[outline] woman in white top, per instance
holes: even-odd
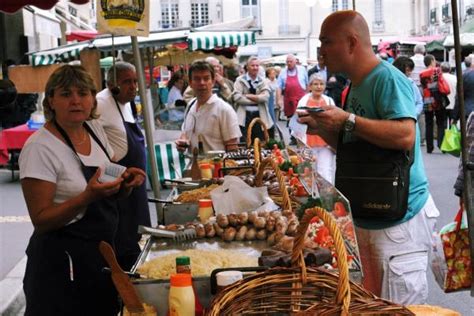
[[[314,166],[319,174],[329,182],[334,185],[335,175],[335,150],[328,145],[323,139],[323,138],[317,135],[307,134],[306,137],[306,144],[311,147],[316,160]],[[301,98],[298,104],[298,108],[305,107],[320,107],[328,105],[332,105],[335,106],[334,99],[323,94],[326,87],[326,83],[323,77],[320,74],[316,73],[309,78],[309,88],[310,92]]]
[[[93,80],[83,67],[66,65],[54,71],[46,85],[43,105],[47,121],[45,125],[30,137],[20,155],[20,178],[23,192],[34,229],[26,252],[28,257],[24,280],[26,307],[25,315],[117,315],[118,308],[116,292],[109,276],[102,272],[102,268],[107,265],[98,250],[99,242],[103,240],[113,244],[118,218],[116,199],[128,193],[145,180],[145,171],[135,168],[129,168],[114,180],[109,182],[102,181],[100,166],[110,164],[113,153],[101,125],[94,120],[97,104],[95,99],[96,89]]]
[[[182,101],[182,105],[186,105],[183,99],[183,91],[187,88],[186,80],[184,72],[180,70],[173,73],[172,77],[168,82],[167,87],[169,91],[168,93],[167,108],[174,108],[176,105],[176,101],[180,100]]]

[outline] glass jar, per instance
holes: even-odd
[[[212,179],[212,168],[210,164],[208,163],[203,163],[199,166],[201,173],[202,180],[203,179]]]
[[[208,199],[200,199],[199,201],[199,205],[198,216],[201,222],[202,223],[206,223],[207,221],[213,214],[212,200]]]

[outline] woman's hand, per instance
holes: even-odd
[[[89,197],[91,202],[97,199],[111,196],[118,193],[124,180],[123,176],[119,177],[115,180],[111,182],[107,182],[103,183],[99,182],[98,180],[102,172],[101,168],[97,168],[97,170],[94,174],[89,181],[85,190],[85,194]]]
[[[139,168],[134,167],[130,167],[122,174],[122,178],[124,181],[122,186],[126,189],[131,189],[142,185],[146,178],[146,174],[145,171]]]

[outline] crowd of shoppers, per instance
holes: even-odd
[[[223,64],[216,58],[211,57],[193,62],[186,73],[182,70],[174,72],[168,85],[169,91],[167,106],[186,105],[181,134],[175,145],[181,151],[202,147],[203,151],[236,149],[240,141],[264,137],[259,125],[248,131],[250,121],[257,117],[265,124],[272,138],[278,118],[275,112],[280,109],[288,119],[297,114],[299,123],[308,125],[304,141],[312,150],[315,157],[315,170],[330,183],[334,183],[338,145],[361,140],[386,149],[412,151],[415,158],[410,170],[408,209],[403,219],[395,221],[354,219],[364,274],[364,286],[381,297],[403,304],[424,304],[427,297],[426,273],[432,232],[439,212],[430,194],[421,156],[422,135],[419,122],[423,116],[426,120],[425,132],[427,152],[432,153],[434,145],[433,124],[436,117],[438,146],[440,146],[448,120],[447,109],[453,121],[459,119],[457,98],[455,92],[456,81],[450,73],[449,63],[438,66],[433,56],[426,53],[423,45],[415,46],[413,58],[399,57],[392,63],[378,58],[372,50],[367,22],[356,11],[340,11],[332,14],[323,21],[320,35],[321,47],[318,57],[318,65],[308,70],[298,63],[296,56],[287,54],[285,68],[280,71],[272,67],[263,70],[258,57],[249,57],[242,73],[233,81],[225,77]],[[108,275],[100,271],[105,264],[97,249],[98,241],[105,240],[113,245],[122,268],[129,271],[140,254],[138,225],[151,226],[145,183],[146,158],[143,135],[137,123],[137,110],[134,103],[137,87],[136,68],[131,63],[117,62],[108,72],[107,87],[98,93],[89,74],[81,66],[62,66],[51,75],[46,86],[46,97],[43,103],[48,123],[29,139],[20,156],[21,183],[34,229],[27,251],[28,259],[24,282],[28,315],[48,315],[87,314],[88,305],[80,304],[86,300],[103,315],[117,314],[116,293]],[[472,136],[474,71],[468,67],[463,75],[464,89],[470,137]],[[114,162],[125,167],[123,174],[109,183],[99,180],[105,166]],[[433,95],[433,85],[441,77],[448,82],[450,91],[442,101]],[[462,194],[462,179],[460,175],[456,184],[456,194]],[[323,109],[319,113],[303,110],[314,107]]]

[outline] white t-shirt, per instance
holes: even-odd
[[[78,195],[85,190],[87,183],[82,171],[80,162],[78,157],[69,146],[43,127],[30,136],[22,150],[19,158],[20,174],[20,179],[31,178],[47,181],[56,184],[56,190],[53,202],[58,204]],[[109,161],[107,157],[99,145],[91,137],[91,152],[89,156],[80,155],[82,162],[87,166],[101,166]],[[110,156],[113,157],[113,150],[107,140],[106,134],[100,124],[97,120],[91,120],[88,124],[105,147]],[[85,209],[74,219],[71,223],[76,221],[83,217]]]
[[[109,89],[107,88],[98,93],[96,97],[98,105],[97,112],[100,115],[99,119],[107,135],[109,141],[115,153],[116,160],[120,160],[127,154],[128,150],[127,136],[120,112],[118,110],[114,99]],[[117,101],[126,122],[135,123],[130,104],[131,103],[122,104]]]
[[[199,137],[200,134],[203,142],[204,151],[217,150],[225,150],[224,142],[236,138],[240,138],[241,134],[237,119],[237,115],[232,106],[227,103],[216,95],[214,93],[206,103],[200,106],[199,111],[196,111],[197,107],[196,101],[193,105],[194,99],[189,103],[192,105],[186,117],[181,130],[186,133],[186,135],[191,142],[191,148],[198,147]]]
[[[167,104],[167,108],[174,108],[175,106],[175,102],[178,100],[183,100],[183,97],[181,91],[175,86],[173,86],[170,90],[168,96]]]
[[[446,109],[450,110],[454,109],[455,102],[457,91],[456,92],[457,86],[457,78],[455,75],[448,73],[443,73],[443,78],[447,81],[450,88],[450,94],[447,96],[450,102]]]

